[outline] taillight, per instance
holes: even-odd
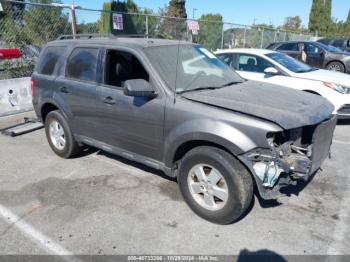
[[[35,96],[36,86],[36,81],[33,79],[31,79],[31,94],[33,98]]]
[[[0,48],[0,59],[13,59],[20,58],[22,54],[21,55],[21,50],[18,48]]]

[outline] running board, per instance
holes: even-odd
[[[43,125],[38,119],[34,119],[24,118],[24,123],[22,123],[12,126],[0,130],[3,135],[9,136],[13,137],[28,133],[42,128],[44,126]]]

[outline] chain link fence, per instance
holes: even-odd
[[[14,60],[0,61],[0,79],[30,76],[32,72],[42,46],[48,42],[57,39],[60,35],[81,34],[104,34],[125,35],[145,35],[143,37],[185,40],[201,44],[213,51],[219,49],[244,47],[253,48],[263,48],[276,41],[299,40],[307,40],[312,39],[314,35],[296,33],[264,27],[243,25],[213,21],[209,21],[175,18],[149,14],[129,13],[113,13],[100,10],[85,9],[80,7],[57,4],[24,3],[19,1],[0,0],[1,5],[0,12],[0,47],[21,47],[23,58]],[[114,18],[115,14],[121,19],[117,21],[119,25],[112,22]]]

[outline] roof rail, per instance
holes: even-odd
[[[148,36],[146,35],[128,34],[122,34],[118,35],[110,34],[78,34],[74,35],[63,35],[59,36],[56,40],[61,40],[80,39],[86,39],[103,38],[116,39],[119,37],[141,38],[145,38]]]

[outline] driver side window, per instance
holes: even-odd
[[[313,44],[309,43],[305,43],[305,52],[308,54],[317,54],[321,53],[322,49],[321,51],[321,48]]]
[[[124,82],[128,80],[135,79],[143,79],[149,82],[149,75],[140,62],[135,56],[127,52],[114,50],[108,50],[107,52],[106,61],[105,84],[112,86],[119,87],[123,87]]]
[[[266,60],[260,57],[254,55],[242,54],[241,54],[240,53],[238,63],[239,61],[238,70],[247,72],[264,73],[264,70],[269,67],[274,67],[273,64],[272,64]]]

